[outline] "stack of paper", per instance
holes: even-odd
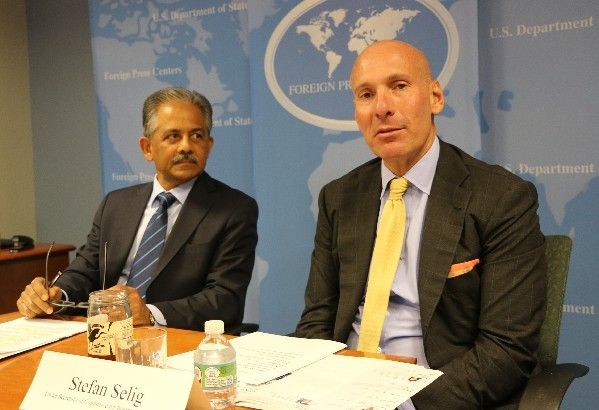
[[[345,344],[333,341],[314,339],[304,339],[278,335],[256,332],[230,340],[236,352],[238,380],[244,383],[259,384],[281,377],[345,348]],[[193,371],[193,351],[169,357],[167,363],[167,367],[183,370]]]
[[[427,369],[416,365],[388,360],[359,357],[332,355],[281,378],[261,385],[239,384],[236,405],[262,409],[386,409],[393,410],[442,374],[440,371]]]
[[[347,347],[345,344],[335,341],[315,339],[306,339],[256,332],[231,340],[231,343],[236,351],[238,368],[238,379],[244,383],[258,385],[284,376],[310,364],[314,363]]]
[[[346,347],[343,343],[314,339],[303,339],[257,332],[231,340],[237,354],[238,384],[236,405],[260,409],[394,409],[437,378],[442,372],[410,364],[395,361],[334,355],[338,351]],[[184,370],[193,371],[193,351],[170,357],[166,366]]]
[[[28,350],[86,331],[86,322],[65,321],[46,319],[34,319],[20,318],[0,324],[0,359],[9,356]]]

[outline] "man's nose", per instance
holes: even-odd
[[[189,135],[183,135],[180,140],[179,143],[179,152],[190,152],[191,150],[191,139]]]
[[[393,115],[394,111],[393,104],[391,100],[391,97],[388,91],[384,90],[379,90],[377,93],[375,103],[375,115],[380,118],[384,118]]]

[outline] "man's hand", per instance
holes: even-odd
[[[49,302],[53,300],[60,300],[62,297],[62,290],[56,286],[51,287],[47,292],[45,285],[45,279],[42,277],[35,277],[32,281],[24,290],[16,303],[19,312],[24,316],[31,318],[38,316],[53,314],[54,308]]]
[[[128,287],[124,285],[116,285],[109,289],[120,290],[125,290],[127,293],[130,306],[133,318],[133,326],[145,326],[150,325],[150,312],[140,295],[136,288]]]

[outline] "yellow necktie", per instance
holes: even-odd
[[[391,287],[397,268],[403,244],[406,216],[405,206],[403,196],[410,183],[403,177],[394,179],[390,182],[390,191],[388,199],[383,208],[382,215],[378,227],[370,268],[365,303],[360,328],[358,344],[358,350],[368,352],[376,352],[379,345],[380,337],[389,301]]]

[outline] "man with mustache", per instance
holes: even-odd
[[[488,165],[438,138],[433,118],[444,108],[444,94],[438,81],[434,80],[426,56],[415,47],[401,41],[381,41],[368,46],[356,60],[351,75],[356,120],[366,143],[377,157],[324,186],[319,196],[319,212],[310,272],[305,295],[305,308],[296,330],[296,336],[344,341],[353,349],[416,357],[419,365],[441,370],[443,375],[402,405],[400,409],[463,409],[488,408],[514,404],[537,364],[536,355],[546,296],[544,238],[539,227],[537,194],[534,185],[497,166]],[[395,208],[406,209],[394,225],[387,223]],[[397,232],[385,236],[391,225],[400,227]],[[394,256],[378,258],[380,254]]]
[[[96,214],[86,244],[79,249],[75,259],[47,292],[44,278],[36,278],[25,288],[16,304],[22,316],[31,317],[52,314],[56,309],[50,302],[57,299],[67,299],[74,302],[87,301],[89,293],[102,288],[104,281],[107,288],[126,289],[133,314],[134,325],[160,324],[179,328],[202,329],[205,320],[220,319],[224,321],[228,332],[236,332],[243,318],[246,290],[251,278],[257,241],[257,204],[251,197],[212,178],[204,170],[214,141],[210,133],[212,125],[212,106],[202,94],[182,88],[170,87],[152,93],[144,102],[142,117],[143,133],[138,142],[145,159],[154,162],[156,174],[153,182],[113,191],[104,198]],[[104,243],[108,249],[104,265]],[[166,222],[157,225],[157,218]]]

